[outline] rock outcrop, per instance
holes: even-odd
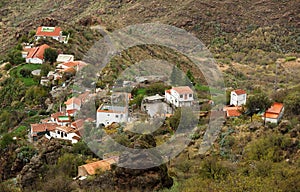
[[[47,165],[52,165],[56,163],[61,154],[61,150],[63,146],[57,141],[53,140],[49,141],[44,144],[39,148],[44,149],[38,153],[38,154],[31,158],[30,163],[29,163],[23,167],[22,171],[18,174],[17,178],[17,182],[18,184],[21,188],[25,188],[34,184],[41,175],[45,169]],[[42,142],[44,140],[41,140],[41,144]]]

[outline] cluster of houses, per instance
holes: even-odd
[[[55,70],[50,72],[45,76],[41,77],[40,85],[47,86],[50,84],[53,84],[58,80],[62,79],[63,75],[67,73],[75,73],[83,68],[86,64],[81,61],[74,61],[74,55],[66,54],[59,54],[56,60],[58,64]],[[24,45],[22,53],[22,57],[26,59],[26,63],[38,64],[42,64],[45,62],[44,55],[46,49],[50,48],[50,45],[45,44],[38,46],[34,47],[33,45]],[[41,39],[50,38],[60,42],[61,43],[68,43],[69,36],[64,36],[62,31],[60,27],[51,27],[43,26],[36,29],[35,40],[37,41]]]
[[[47,48],[50,48],[50,46],[46,44],[42,44],[44,45],[34,47],[33,45],[26,45],[23,49],[22,53],[22,57],[26,59],[26,63],[41,64],[43,64],[44,60],[44,53]],[[37,41],[41,39],[51,38],[65,44],[68,43],[69,35],[67,36],[63,36],[63,33],[60,27],[51,27],[41,26],[36,30],[35,39]]]
[[[242,106],[247,104],[246,103],[247,99],[247,95],[246,91],[241,89],[239,89],[231,91],[230,98],[230,106],[226,106],[222,109],[225,113],[227,118],[233,118],[238,117],[242,115]],[[262,115],[262,119],[266,122],[278,124],[280,121],[284,113],[284,105],[281,103],[274,102],[271,107],[265,111]]]
[[[72,143],[76,143],[80,140],[81,136],[80,132],[84,127],[84,123],[87,122],[93,123],[96,121],[90,118],[86,119],[79,119],[75,121],[73,120],[75,116],[80,110],[81,107],[91,96],[90,92],[86,92],[81,94],[77,97],[73,97],[69,99],[65,102],[66,108],[65,110],[61,110],[60,112],[54,113],[48,118],[41,120],[41,122],[37,124],[31,124],[30,134],[30,138],[34,141],[43,136],[49,139],[54,138],[70,141]]]

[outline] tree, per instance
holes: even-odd
[[[191,71],[190,72],[189,68],[186,74],[187,78],[194,84],[195,83],[195,79]]]
[[[8,54],[7,57],[7,61],[12,64],[15,65],[17,65],[25,62],[25,60],[22,56],[22,54],[20,50],[16,49],[12,49]]]
[[[51,63],[52,64],[56,61],[58,54],[56,50],[51,48],[47,48],[46,50],[45,48],[44,57],[45,61],[47,61]]]
[[[47,76],[49,72],[49,70],[50,72],[52,68],[51,65],[47,64],[43,64],[41,67],[41,76]]]
[[[31,76],[31,70],[29,69],[24,68],[20,70],[20,75],[21,73],[22,77],[27,78]]]
[[[247,111],[248,113],[251,117],[251,122],[252,120],[252,116],[256,113],[260,111],[266,111],[271,105],[272,104],[268,96],[263,93],[259,93],[259,94],[251,96],[249,98],[246,104]]]

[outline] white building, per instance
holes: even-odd
[[[60,41],[62,40],[62,32],[60,27],[53,27],[41,26],[40,28],[39,26],[36,32],[35,39],[38,40],[42,38],[45,38],[49,37],[55,40]]]
[[[41,64],[43,64],[44,60],[44,53],[47,48],[51,48],[46,44],[44,44],[38,47],[31,48],[27,56],[26,57],[26,63]]]
[[[125,107],[115,106],[101,105],[97,111],[97,124],[96,122],[97,127],[100,125],[107,126],[111,125],[113,123],[117,123],[128,122],[128,109]]]
[[[67,62],[74,61],[74,56],[73,55],[63,54],[59,54],[56,60],[58,62]]]
[[[168,90],[165,91],[165,99],[167,102],[172,104],[176,106],[177,107],[187,106],[187,107],[191,106],[193,101],[194,101],[193,95],[193,91],[190,87],[186,86],[182,86],[180,87],[173,87],[172,89]]]
[[[65,102],[67,112],[69,110],[77,110],[79,111],[81,107],[81,100],[79,98],[73,97],[69,99]]]
[[[67,140],[72,142],[72,144],[76,143],[81,140],[79,139],[81,138],[79,133],[75,130],[73,128],[65,126],[59,126],[54,130],[50,131],[44,136],[49,139],[53,138]]]
[[[239,90],[235,90],[231,92],[231,94],[230,105],[239,106],[245,105],[246,104],[246,100],[247,96],[246,91],[245,91],[241,89],[237,89]]]
[[[262,119],[266,121],[267,122],[278,124],[282,117],[284,113],[284,105],[281,103],[274,103],[263,115]]]

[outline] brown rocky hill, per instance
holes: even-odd
[[[0,52],[2,53],[16,43],[17,38],[40,25],[68,25],[74,27],[100,23],[110,29],[114,29],[133,24],[149,22],[159,22],[172,25],[183,28],[195,34],[209,46],[221,37],[236,51],[243,47],[230,42],[233,38],[243,39],[248,36],[245,35],[258,28],[272,27],[265,33],[270,33],[275,35],[277,40],[269,40],[272,45],[282,47],[278,52],[296,52],[299,48],[300,39],[298,38],[300,22],[299,13],[300,0],[287,0],[283,1],[271,0],[260,0],[246,1],[226,0],[222,1],[216,0],[178,0],[174,1],[166,0],[142,1],[132,0],[118,0],[110,1],[106,0],[96,1],[80,0],[68,1],[32,0],[28,1],[16,0],[11,1],[3,1],[0,5],[0,39],[1,45]],[[46,18],[51,18],[53,21],[49,23]],[[218,52],[223,50],[213,49]],[[262,41],[257,38],[257,42]]]

